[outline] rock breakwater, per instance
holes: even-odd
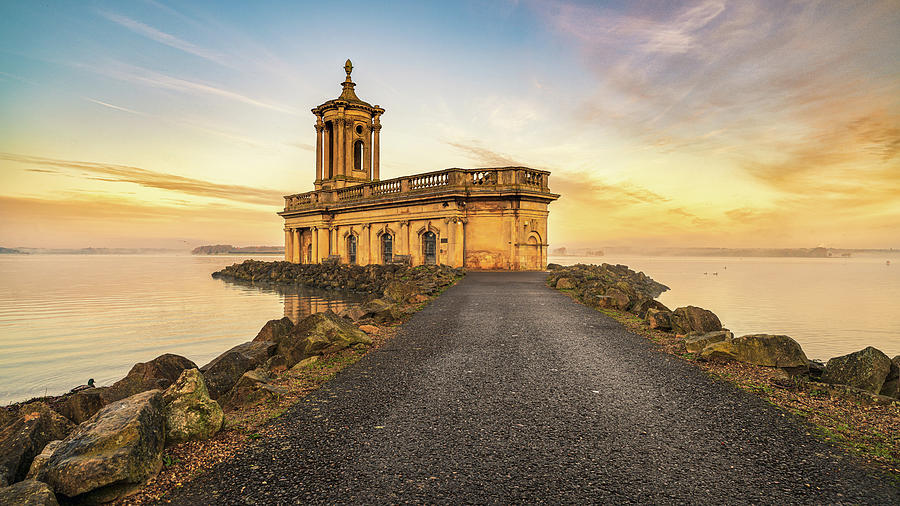
[[[362,266],[331,263],[315,264],[296,264],[284,261],[269,262],[253,260],[247,260],[241,263],[234,264],[212,274],[213,278],[264,284],[287,285],[303,285],[315,288],[359,292],[380,296],[392,282],[401,281],[412,283],[420,294],[433,295],[454,282],[463,274],[464,270],[440,265],[410,267],[403,265],[372,265]]]

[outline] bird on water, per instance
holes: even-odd
[[[94,382],[94,378],[90,378],[87,384],[78,386],[70,390],[70,393],[74,393],[92,388],[95,388]]]

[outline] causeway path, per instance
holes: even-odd
[[[369,354],[273,422],[272,433],[244,447],[233,459],[213,468],[169,497],[176,504],[413,503],[692,503],[743,504],[900,503],[900,492],[886,481],[869,476],[845,454],[809,436],[798,421],[756,397],[712,379],[692,365],[656,350],[651,342],[624,329],[619,323],[544,286],[544,273],[475,273],[471,273],[404,324],[397,336],[377,352]]]

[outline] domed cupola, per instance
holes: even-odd
[[[351,79],[352,63],[348,58],[344,67],[347,76],[342,84],[342,91],[339,97],[326,102],[311,110],[316,117],[315,127],[317,132],[316,167],[315,189],[341,188],[380,179],[379,170],[379,137],[381,128],[380,117],[385,111],[377,105],[373,106],[357,97],[354,89],[356,85]]]

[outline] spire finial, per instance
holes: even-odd
[[[347,81],[350,81],[350,76],[353,68],[352,63],[350,59],[347,59],[345,64],[344,67],[347,77]]]

